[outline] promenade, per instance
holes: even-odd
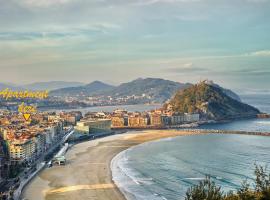
[[[37,169],[31,174],[26,178],[23,176],[21,177],[21,181],[19,186],[14,192],[13,199],[15,200],[19,200],[21,199],[21,195],[23,190],[27,185],[40,171],[46,167],[46,163],[44,161],[45,156],[51,153],[58,147],[66,142],[69,136],[73,134],[74,132],[73,128],[70,128],[65,135],[60,141],[58,141],[57,145],[55,145],[51,148],[35,162],[35,164],[37,167]]]
[[[212,130],[196,129],[186,129],[184,130],[149,130],[133,131],[123,134],[115,135],[80,143],[72,147],[66,154],[67,164],[64,166],[58,166],[44,170],[26,187],[22,196],[30,200],[79,200],[83,199],[104,200],[124,200],[125,198],[112,180],[110,164],[113,157],[119,153],[133,146],[146,142],[164,138],[188,135],[212,134],[240,134],[253,135],[270,136],[270,133],[249,132],[241,131]]]

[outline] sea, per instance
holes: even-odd
[[[45,111],[54,111],[58,113],[58,112],[67,111],[67,112],[74,111],[82,111],[80,112],[84,115],[88,112],[112,112],[117,109],[126,110],[132,112],[139,112],[148,111],[160,108],[163,106],[160,104],[139,104],[137,105],[126,105],[108,106],[99,106],[82,108],[68,109],[50,109]]]
[[[265,166],[270,165],[270,137],[229,134],[224,135],[218,134],[205,134],[207,135],[186,136],[182,136],[145,143],[131,148],[118,154],[112,161],[111,166],[113,179],[122,192],[128,200],[185,200],[186,191],[193,185],[197,184],[207,176],[211,178],[224,192],[235,191],[240,187],[243,181],[248,181],[253,187],[255,164]],[[199,128],[210,129],[235,130],[263,131],[270,132],[270,119],[246,119],[226,123],[205,125]],[[255,95],[241,95],[242,101],[254,106],[263,112],[270,113],[270,95],[264,94],[259,94]]]

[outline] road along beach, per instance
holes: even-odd
[[[159,139],[184,135],[193,135],[198,133],[184,131],[170,130],[147,130],[149,131],[129,132],[125,134],[111,136],[91,141],[84,142],[76,145],[66,154],[67,161],[67,165],[50,168],[46,169],[39,174],[25,189],[22,196],[29,200],[82,200],[86,199],[97,200],[124,200],[125,198],[113,182],[112,179],[110,166],[112,158],[122,151],[132,146],[146,142]]]

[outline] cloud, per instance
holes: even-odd
[[[20,3],[20,4],[25,5],[29,7],[47,7],[51,6],[60,5],[72,2],[73,1],[75,0],[18,0],[16,1]]]
[[[270,95],[270,90],[268,89],[259,89],[249,88],[245,88],[245,90],[236,90],[237,93],[241,95]]]
[[[269,69],[255,68],[251,69],[250,67],[249,69],[245,68],[247,69],[234,70],[229,73],[234,74],[240,74],[246,76],[246,75],[253,76],[266,76],[270,75],[270,71]]]
[[[262,51],[257,51],[249,53],[248,55],[251,56],[270,56],[270,50],[260,50]]]
[[[69,27],[53,26],[43,27],[42,30],[34,31],[20,31],[0,32],[0,41],[14,41],[19,40],[17,41],[25,40],[46,39],[44,38],[56,39],[67,38],[82,36],[87,37],[92,36],[98,34],[104,34],[110,31],[115,30],[119,30],[122,28],[119,25],[110,23],[93,23],[91,24],[85,25],[81,25],[74,27]]]
[[[178,67],[168,68],[166,70],[167,72],[176,73],[199,73],[208,72],[209,70],[209,69],[198,67],[197,67],[191,62],[186,62],[188,63],[184,63]]]
[[[247,0],[247,2],[256,3],[266,3],[270,1],[268,0]]]
[[[140,6],[144,6],[156,4],[161,3],[171,3],[169,4],[176,3],[186,3],[199,2],[202,0],[136,0],[135,2],[133,1],[132,0],[131,5]]]

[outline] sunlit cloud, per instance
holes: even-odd
[[[262,51],[258,51],[252,52],[246,55],[255,56],[270,56],[270,50],[260,50]]]
[[[47,7],[52,6],[65,4],[76,0],[17,0],[17,2],[23,5],[25,5],[29,7]]]
[[[186,3],[199,2],[203,0],[135,0],[137,1],[132,1],[131,4],[134,5],[139,6],[150,5],[162,3],[166,3],[170,4],[177,3]]]
[[[153,76],[175,80],[181,79],[191,82],[196,82],[200,77],[207,78],[215,78],[230,84],[233,78],[237,84],[250,84],[256,82],[256,87],[266,87],[270,82],[264,79],[269,74],[267,70],[270,64],[270,53],[269,38],[270,1],[262,0],[237,0],[233,2],[225,0],[215,1],[207,0],[67,0],[0,0],[0,69],[6,73],[0,73],[1,80],[8,82],[20,82],[22,79],[12,78],[14,74],[23,75],[24,81],[33,82],[33,78],[40,81],[63,79],[89,82],[101,77],[112,82],[124,82],[132,78]]]

